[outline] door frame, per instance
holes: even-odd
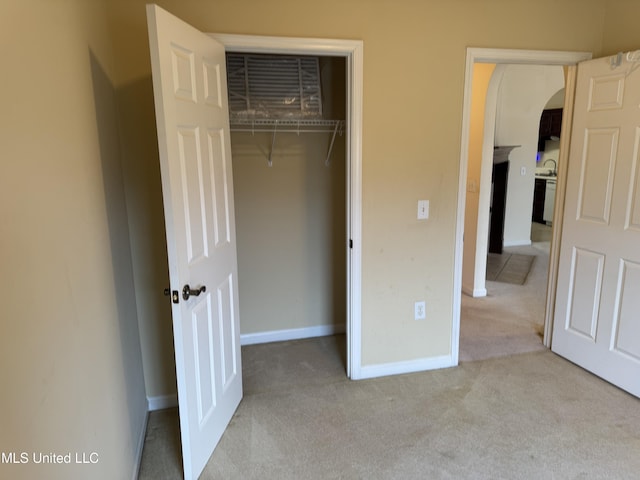
[[[344,57],[346,61],[346,92],[347,102],[346,135],[347,152],[346,159],[347,193],[346,218],[347,238],[345,247],[348,251],[347,258],[347,307],[346,332],[347,354],[347,376],[352,379],[361,379],[361,301],[362,241],[361,237],[362,223],[362,116],[363,94],[363,42],[358,40],[327,39],[208,33],[223,44],[227,52],[311,55],[321,56]]]
[[[463,246],[464,226],[471,115],[471,91],[473,79],[473,67],[475,63],[543,65],[574,66],[581,61],[592,59],[592,52],[551,51],[478,48],[468,47],[466,51],[466,56],[461,141],[459,168],[459,181],[457,201],[454,266],[453,316],[451,340],[451,349],[454,366],[458,364],[459,352],[462,280]],[[546,299],[543,344],[550,348],[553,322],[553,308],[558,265],[559,245],[563,217],[564,191],[566,180],[565,170],[567,162],[570,134],[562,135],[560,147],[561,167],[558,178],[554,216],[553,238],[551,244],[549,270]],[[562,128],[564,132],[570,132],[573,103],[573,88],[576,68],[569,68],[566,84],[565,111]],[[480,184],[480,191],[491,186]]]

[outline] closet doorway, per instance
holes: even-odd
[[[357,378],[360,362],[360,162],[361,88],[353,88],[361,74],[361,42],[349,42],[226,35],[211,35],[223,43],[228,54],[313,56],[318,58],[322,90],[322,123],[299,126],[294,122],[265,124],[248,121],[240,122],[230,114],[238,256],[241,342],[245,345],[346,333],[346,374],[351,378]]]

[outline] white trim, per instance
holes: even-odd
[[[530,50],[508,49],[474,48],[469,47],[467,50],[467,61],[471,60],[471,64],[476,63],[517,64],[544,65],[574,65],[582,61],[592,59],[592,52],[554,51]]]
[[[138,439],[136,450],[134,458],[134,463],[132,476],[132,480],[135,480],[139,478],[139,474],[141,463],[148,422],[149,413],[148,410],[145,414],[143,423],[139,438]]]
[[[210,35],[222,43],[227,51],[335,56],[345,57],[347,62],[347,157],[348,170],[347,193],[349,201],[347,208],[348,235],[353,243],[353,248],[348,247],[347,284],[347,375],[353,379],[360,378],[361,358],[361,315],[362,225],[362,137],[363,75],[363,42],[359,40],[347,40],[222,34],[215,33]]]
[[[462,265],[467,168],[471,105],[471,92],[474,63],[567,65],[574,65],[581,61],[591,59],[592,53],[586,52],[544,51],[476,48],[467,48],[466,57],[461,136],[457,206],[454,264],[453,318],[451,340],[451,348],[453,363],[457,365],[459,356],[459,341],[462,283]],[[545,328],[547,323],[551,319],[545,318]],[[550,267],[557,268],[557,264]],[[560,207],[556,205],[556,211]]]
[[[506,241],[504,241],[503,245],[504,247],[525,246],[529,246],[531,245],[531,241],[532,240],[528,239],[526,240]]]
[[[240,335],[241,345],[250,345],[284,341],[318,337],[344,333],[346,330],[344,325],[322,325],[318,326],[261,332]]]
[[[549,256],[549,275],[547,287],[547,301],[545,307],[545,317],[543,343],[547,348],[551,348],[553,332],[553,324],[555,308],[555,294],[557,286],[557,278],[559,267],[562,225],[564,218],[564,202],[568,171],[569,151],[571,135],[562,135],[560,141],[556,197],[556,202],[554,206],[553,225],[551,242]],[[565,98],[561,131],[570,133],[573,120],[575,91],[577,76],[577,67],[569,67],[566,77]]]
[[[487,296],[487,292],[486,288],[474,288],[463,285],[462,289],[462,293],[469,296],[476,298],[477,297],[483,297]]]
[[[439,357],[431,357],[408,361],[395,362],[391,363],[371,365],[362,366],[360,371],[362,379],[374,378],[378,377],[418,372],[446,368],[455,366],[457,363],[453,362],[453,356],[441,356]]]
[[[347,280],[349,285],[347,301],[347,375],[352,379],[360,379],[361,359],[361,341],[362,337],[361,324],[362,246],[362,135],[363,113],[363,44],[359,42],[347,58],[348,110],[348,124],[349,124],[347,141],[351,159],[347,176],[348,192],[350,200],[350,207],[347,214],[348,234],[353,244],[348,250],[349,265],[347,269]]]
[[[154,411],[177,407],[178,405],[178,401],[177,394],[173,394],[163,395],[151,397],[147,397],[148,409],[149,412]]]

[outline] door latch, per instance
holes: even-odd
[[[167,296],[169,296],[170,292],[171,294],[172,303],[177,304],[179,303],[179,292],[176,290],[170,291],[170,289],[169,288],[165,288],[164,291],[164,295]]]

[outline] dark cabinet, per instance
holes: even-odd
[[[560,109],[552,109],[544,110],[541,116],[539,131],[539,136],[549,137],[554,136],[560,137],[561,131],[563,109],[559,108]]]
[[[563,109],[561,107],[556,109],[550,109],[544,110],[541,116],[539,128],[539,136],[538,151],[544,151],[544,142],[552,137],[560,137],[561,133]]]
[[[544,224],[544,212],[546,189],[546,180],[537,178],[535,179],[534,192],[533,207],[532,220],[535,222]]]
[[[506,205],[507,185],[509,166],[509,161],[494,164],[492,174],[492,193],[490,211],[489,234],[489,241],[488,252],[501,254],[503,249],[504,229]]]

